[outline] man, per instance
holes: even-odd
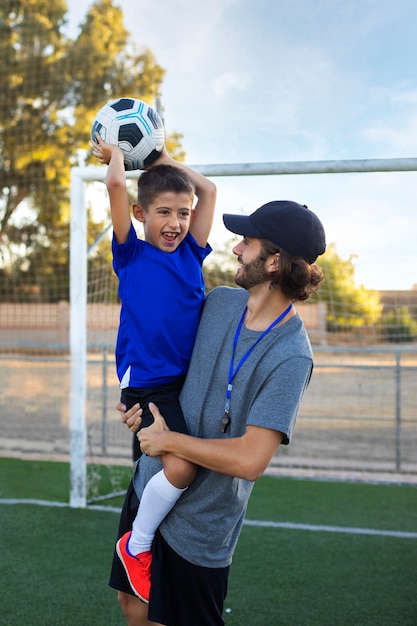
[[[119,590],[119,601],[129,626],[143,626],[150,623],[174,626],[214,626],[225,624],[222,615],[230,564],[243,521],[248,500],[255,480],[262,475],[280,444],[289,444],[303,394],[310,380],[313,364],[311,348],[304,326],[293,305],[297,301],[306,300],[321,284],[323,276],[314,261],[325,249],[325,235],[320,219],[305,206],[289,201],[274,201],[262,206],[249,216],[224,214],[225,227],[244,238],[232,249],[239,263],[234,282],[243,289],[218,287],[207,296],[185,384],[181,393],[181,402],[190,435],[169,431],[156,406],[149,405],[155,420],[153,425],[142,430],[138,436],[144,454],[127,495],[119,532],[123,533],[136,509],[144,487],[149,479],[160,467],[159,456],[169,453],[200,466],[196,478],[161,525],[154,542],[152,552],[151,592],[149,606],[131,595],[120,571],[114,562],[110,584]],[[137,405],[123,415],[123,421],[133,430],[137,429],[141,412]]]

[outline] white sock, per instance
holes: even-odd
[[[184,489],[177,488],[170,483],[165,475],[164,470],[161,470],[151,478],[144,489],[137,514],[132,526],[132,534],[128,546],[129,551],[134,554],[150,550],[156,530],[162,521],[170,511],[186,488]]]

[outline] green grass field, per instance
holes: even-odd
[[[246,518],[250,521],[312,525],[309,529],[244,525],[231,570],[225,617],[227,626],[354,626],[415,626],[417,619],[417,538],[355,532],[337,532],[338,528],[417,533],[417,488],[409,486],[372,485],[263,477],[256,483]],[[117,604],[115,592],[106,585],[118,522],[118,513],[91,509],[77,510],[64,507],[1,503],[0,624],[32,626],[122,626],[124,622]],[[68,464],[0,459],[0,500],[37,498],[64,503],[68,501]],[[118,482],[127,482],[130,472],[128,468],[118,468]],[[328,530],[314,530],[315,526],[336,527]],[[108,504],[120,506],[120,498]]]

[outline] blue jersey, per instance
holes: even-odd
[[[211,250],[211,246],[200,247],[189,232],[175,251],[170,253],[162,251],[137,237],[134,227],[131,225],[128,241],[119,245],[113,238],[112,249],[114,270],[119,280],[119,296],[122,303],[116,349],[116,367],[121,387],[154,387],[171,382],[186,373],[190,360],[204,299],[204,286],[202,263]]]

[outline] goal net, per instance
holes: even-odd
[[[215,222],[210,240],[214,250],[203,265],[207,291],[220,284],[232,285],[236,262],[231,252],[234,240],[221,223],[223,212],[250,212],[273,197],[306,201],[322,218],[328,238],[328,251],[319,260],[327,278],[317,298],[297,306],[312,341],[315,358],[315,372],[304,399],[291,446],[281,447],[269,470],[284,475],[372,477],[386,477],[404,481],[410,472],[417,473],[417,299],[415,257],[405,250],[400,231],[415,232],[417,223],[401,222],[401,204],[396,204],[400,188],[409,203],[417,203],[417,159],[195,166],[201,173],[214,178],[219,190]],[[106,167],[73,168],[71,185],[70,276],[65,263],[55,262],[53,251],[36,253],[28,246],[9,250],[16,258],[3,260],[0,288],[0,362],[2,386],[0,397],[0,455],[24,458],[70,461],[70,505],[80,508],[106,493],[122,492],[132,468],[133,434],[121,423],[115,407],[119,398],[114,353],[119,318],[118,283],[112,269],[110,216],[105,183]],[[382,192],[389,200],[401,231],[396,230],[389,216],[381,214],[378,198]],[[379,279],[394,270],[400,287],[384,291],[379,288]],[[362,288],[363,255],[385,236],[386,246],[383,253],[377,251],[365,257],[366,287]],[[345,206],[343,196],[345,186],[358,201],[356,206]],[[137,172],[129,172],[128,177],[134,195]],[[335,213],[344,231],[335,229]],[[29,249],[31,256],[30,272],[25,262]],[[143,236],[138,223],[138,236]]]
[[[412,459],[416,449],[415,425],[416,403],[415,399],[417,291],[384,293],[384,300],[372,290],[352,291],[347,283],[338,286],[336,274],[346,261],[330,259],[325,267],[329,275],[320,296],[310,303],[297,305],[307,327],[316,355],[316,371],[304,402],[295,442],[275,459],[275,466],[307,468],[310,472],[325,465],[346,471],[414,471]],[[115,371],[114,350],[119,314],[116,279],[111,270],[110,246],[111,230],[108,226],[88,247],[88,218],[93,210],[101,223],[109,222],[108,203],[103,183],[106,173],[106,167],[73,168],[71,186],[70,299],[70,424],[71,506],[84,506],[95,490],[94,472],[89,474],[88,464],[93,461],[104,463],[120,462],[131,463],[132,434],[120,424],[115,409],[119,394]],[[416,169],[416,159],[386,160],[196,166],[203,174],[214,177],[255,177],[358,172],[364,173]],[[221,245],[205,269],[207,290],[219,284],[233,284],[233,263],[230,246]],[[374,301],[374,306],[367,309],[360,304],[362,296]],[[130,171],[127,175],[132,183],[139,173]],[[112,479],[112,488],[117,487],[117,473]],[[410,286],[415,278],[410,269]],[[318,262],[325,264],[325,257]]]

